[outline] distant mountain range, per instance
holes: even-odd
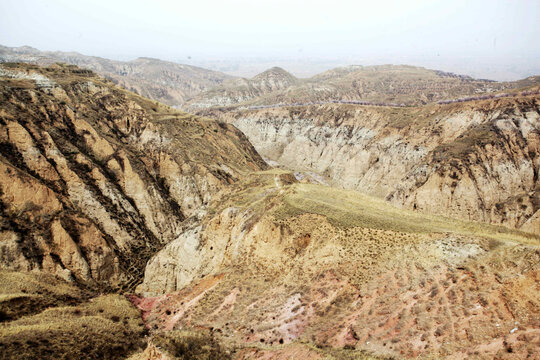
[[[498,82],[490,80],[478,79],[446,72],[404,65],[362,66],[354,65],[332,69],[308,79],[298,79],[281,68],[272,68],[252,78],[224,82],[215,88],[198,94],[184,105],[185,110],[194,111],[208,107],[247,106],[287,103],[327,102],[337,100],[354,100],[411,105],[421,105],[442,100],[495,92],[532,85],[540,83],[540,77],[533,77],[513,82]]]

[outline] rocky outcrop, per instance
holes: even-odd
[[[312,171],[325,175],[330,183],[350,189],[356,189],[388,200],[397,205],[432,213],[494,223],[538,233],[539,183],[540,106],[538,96],[524,96],[509,99],[489,100],[469,103],[415,108],[385,108],[333,105],[244,111],[220,114],[221,118],[234,124],[245,133],[257,149],[266,158],[298,171]]]
[[[140,281],[145,264],[152,254],[184,231],[186,218],[201,216],[213,195],[240,178],[243,172],[262,169],[266,166],[244,136],[232,126],[190,116],[120,89],[87,71],[73,67],[56,65],[45,69],[27,65],[0,66],[0,201],[1,219],[0,266],[4,269],[29,271],[40,270],[83,283],[132,288]]]

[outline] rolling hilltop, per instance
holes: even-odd
[[[292,87],[299,85],[303,82],[283,69],[278,67],[274,67],[250,79],[241,78],[227,81],[215,88],[201,94],[188,102],[185,107],[191,109],[226,106],[242,103],[250,103],[255,99],[262,97],[275,92],[286,91]]]
[[[234,82],[225,82],[214,89],[198,94],[184,105],[185,110],[196,111],[210,107],[227,107],[272,105],[284,103],[289,104],[299,103],[328,102],[339,100],[359,100],[376,103],[415,105],[420,105],[443,100],[488,93],[538,84],[540,80],[537,76],[515,82],[498,82],[471,78],[471,77],[417,67],[402,65],[383,65],[381,66],[351,66],[333,69],[307,79],[296,79],[285,71],[272,69],[262,73],[253,78]],[[278,72],[281,86],[263,88],[259,85],[263,79],[275,77]]]

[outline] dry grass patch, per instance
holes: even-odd
[[[40,273],[22,273],[4,270],[0,270],[0,322],[13,320],[23,316],[37,313],[49,307],[54,306],[75,305],[88,298],[90,294],[78,288],[74,285],[48,274]]]
[[[154,335],[152,340],[155,345],[174,359],[185,360],[191,359],[204,360],[222,360],[231,359],[230,352],[222,348],[209,331],[195,330],[179,330],[175,331],[162,332]]]
[[[461,235],[482,237],[499,240],[506,240],[535,245],[540,244],[540,237],[508,228],[480,223],[464,221],[438,216],[434,216],[394,207],[383,200],[371,197],[355,191],[337,189],[320,185],[308,184],[293,184],[283,196],[281,204],[274,211],[274,216],[277,220],[281,220],[307,213],[319,214],[327,217],[329,222],[339,228],[361,227],[410,233],[453,233]]]
[[[4,358],[16,359],[115,359],[125,357],[131,352],[141,347],[144,328],[139,312],[122,295],[105,295],[76,306],[51,308],[39,314],[22,318],[0,325],[0,351]]]

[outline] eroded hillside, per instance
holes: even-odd
[[[262,156],[291,169],[314,172],[325,176],[328,182],[345,188],[354,189],[386,199],[395,204],[426,212],[505,225],[540,234],[540,198],[538,173],[540,164],[540,100],[537,94],[454,104],[404,108],[330,104],[326,105],[222,112],[209,112],[235,125],[245,133]]]
[[[211,120],[193,117],[123,90],[85,70],[70,66],[55,65],[45,68],[29,65],[5,64],[0,67],[0,199],[1,219],[0,266],[4,269],[23,271],[41,270],[81,283],[116,288],[133,288],[141,279],[146,262],[153,253],[182,233],[186,219],[199,216],[214,194],[235,181],[245,172],[261,169],[266,166],[242,133],[232,126]]]
[[[302,83],[302,81],[298,79],[283,69],[278,67],[274,67],[259,74],[251,79],[245,79],[245,78],[229,80],[218,86],[190,99],[188,103],[183,106],[184,108],[196,111],[202,108],[227,106],[254,101],[258,98],[267,96],[275,92],[286,91],[291,88]]]
[[[540,306],[537,286],[540,256],[538,237],[504,228],[436,217],[397,209],[380,200],[354,192],[305,183],[297,183],[292,174],[275,170],[254,174],[218,200],[200,226],[194,227],[169,244],[148,263],[143,284],[136,289],[146,297],[135,296],[131,299],[143,312],[143,317],[153,336],[166,336],[185,329],[205,329],[238,359],[299,358],[437,358],[449,356],[456,358],[527,358],[537,353],[540,336],[538,318]]]

